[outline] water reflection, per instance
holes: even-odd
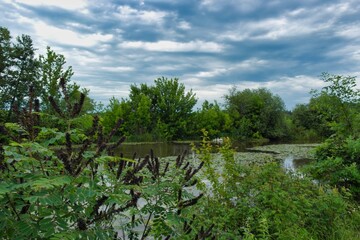
[[[117,149],[116,154],[124,153],[124,157],[131,158],[133,157],[134,153],[136,153],[137,158],[142,158],[149,154],[152,149],[155,156],[162,158],[162,157],[175,156],[181,155],[185,150],[191,155],[192,151],[190,144],[186,143],[167,143],[161,142],[159,143],[133,143],[135,144],[128,143],[121,146]],[[295,171],[299,168],[308,163],[311,160],[303,158],[301,159],[294,158],[294,155],[288,155],[283,161],[283,165],[284,169],[291,171]],[[241,145],[236,145],[236,151],[247,151],[248,144]]]
[[[295,159],[293,155],[290,155],[286,157],[283,162],[283,168],[290,171],[295,171],[299,168],[300,168],[305,165],[309,163],[310,161],[310,159],[303,158],[301,159]]]
[[[149,154],[151,149],[154,151],[154,155],[158,157],[177,156],[181,154],[186,150],[190,153],[191,151],[191,147],[189,144],[185,143],[143,143],[139,144],[133,143],[135,144],[125,144],[119,147],[116,152],[117,154],[122,153],[124,154],[124,157],[131,158],[136,152],[136,156],[142,158]]]
[[[136,156],[142,158],[149,154],[151,149],[154,151],[154,155],[158,157],[177,156],[181,154],[186,150],[190,155],[192,152],[192,148],[189,143],[169,142],[159,142],[157,143],[127,143],[119,147],[116,151],[117,154],[123,153],[126,158],[132,158],[134,153],[136,153]],[[262,145],[261,143],[247,142],[233,142],[233,147],[236,151],[241,152],[245,152],[247,148]],[[199,145],[199,143],[195,143],[195,145]]]

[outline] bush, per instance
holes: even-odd
[[[186,161],[184,156],[180,156],[173,162],[162,162],[152,153],[143,159],[127,159],[122,156],[114,156],[114,150],[125,140],[124,136],[114,143],[110,141],[123,122],[119,120],[108,135],[103,134],[103,129],[97,116],[93,117],[91,128],[83,133],[73,128],[73,119],[77,117],[81,109],[81,102],[67,105],[67,109],[61,109],[56,102],[52,100],[52,105],[67,128],[63,133],[55,129],[39,128],[39,110],[30,108],[38,104],[30,104],[29,109],[19,116],[20,124],[6,124],[6,127],[0,126],[1,135],[7,137],[0,139],[0,239],[7,239],[92,239],[109,239],[120,238],[119,233],[131,239],[145,238],[149,236],[161,238],[186,234],[190,237],[208,235],[207,231],[192,229],[185,227],[189,220],[183,217],[183,210],[197,203],[203,194],[194,195],[186,190],[185,186],[191,186],[196,183],[194,176],[202,166],[193,167]],[[30,103],[37,100],[30,97]],[[73,146],[80,141],[80,146]],[[67,100],[66,91],[63,92]]]
[[[356,201],[360,202],[360,139],[353,139],[351,136],[345,139],[334,136],[334,137],[328,139],[316,149],[316,161],[309,165],[306,169],[313,177],[324,183],[330,184],[339,188],[344,187],[350,190],[350,192]]]
[[[207,196],[201,199],[196,207],[197,223],[214,224],[212,232],[218,239],[358,239],[360,235],[360,213],[357,205],[352,204],[346,200],[348,193],[345,189],[332,188],[326,185],[318,185],[311,179],[299,174],[285,172],[278,163],[271,163],[260,166],[256,165],[249,166],[237,164],[234,161],[232,150],[226,145],[220,149],[222,157],[220,161],[215,161],[209,154],[209,145],[203,145],[200,157],[205,163],[203,170],[205,175],[203,177],[209,180],[210,184],[203,191],[207,190]]]

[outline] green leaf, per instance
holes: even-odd
[[[3,183],[0,183],[0,199],[5,195],[10,192],[11,192],[11,190],[10,185],[5,182],[1,182]]]
[[[68,184],[70,184],[72,179],[68,176],[54,176],[56,177],[42,178],[38,179],[30,183],[32,189],[33,189],[36,191],[38,191],[42,189],[50,189]]]

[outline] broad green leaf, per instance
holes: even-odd
[[[11,192],[11,190],[10,185],[5,182],[1,182],[3,183],[0,183],[0,199],[6,194],[10,192]]]
[[[57,177],[45,178],[41,178],[34,181],[30,183],[33,190],[34,189],[36,191],[43,189],[51,189],[55,187],[63,186],[63,185],[71,183],[71,178],[68,176],[55,176]]]

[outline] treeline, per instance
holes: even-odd
[[[356,81],[355,77],[342,76],[323,74],[322,79],[329,85],[319,92],[313,91],[309,103],[296,105],[292,111],[286,111],[283,100],[279,96],[264,88],[239,90],[235,88],[229,90],[228,94],[224,96],[225,104],[221,105],[216,102],[205,101],[200,108],[195,111],[196,97],[192,91],[185,92],[185,86],[176,79],[158,78],[153,86],[149,86],[145,84],[131,86],[129,98],[121,99],[112,98],[109,105],[105,108],[102,114],[104,125],[109,129],[117,118],[123,118],[126,123],[122,129],[133,141],[175,140],[196,139],[203,128],[209,132],[210,139],[227,136],[235,140],[254,139],[266,138],[272,140],[323,140],[335,133],[338,127],[349,133],[359,133],[359,116],[360,105],[354,96],[339,97],[333,88],[338,88],[347,93],[354,91]]]
[[[224,97],[225,103],[221,105],[216,102],[205,101],[200,108],[194,109],[197,103],[196,95],[176,78],[168,79],[163,77],[156,79],[152,85],[143,84],[137,85],[131,85],[129,97],[120,99],[112,97],[107,106],[103,107],[88,96],[89,90],[81,88],[70,80],[74,73],[71,67],[66,67],[65,56],[55,53],[49,46],[45,54],[35,58],[35,50],[30,36],[24,35],[18,36],[13,40],[8,29],[0,27],[0,122],[16,122],[15,112],[20,111],[26,104],[29,86],[32,86],[34,96],[38,97],[41,103],[41,111],[44,115],[42,125],[49,127],[50,121],[46,121],[46,116],[54,113],[48,96],[52,96],[52,101],[57,103],[60,108],[65,109],[66,105],[60,94],[57,90],[61,79],[66,83],[70,102],[74,103],[81,93],[84,95],[84,106],[79,118],[79,128],[84,132],[89,131],[94,113],[99,114],[106,133],[110,131],[114,123],[121,117],[125,122],[115,135],[119,136],[123,133],[128,137],[128,141],[156,141],[189,140],[199,139],[202,129],[206,129],[211,139],[226,136],[235,140],[254,139],[260,139],[264,138],[273,140],[288,139],[314,140],[323,139],[330,136],[334,133],[334,126],[341,127],[346,131],[359,132],[359,103],[349,96],[341,99],[330,89],[319,92],[313,92],[309,103],[297,105],[292,111],[286,111],[283,100],[279,96],[264,88],[240,90],[232,87]],[[341,88],[354,89],[355,77],[339,76],[324,74],[322,79],[330,85],[334,84]]]

